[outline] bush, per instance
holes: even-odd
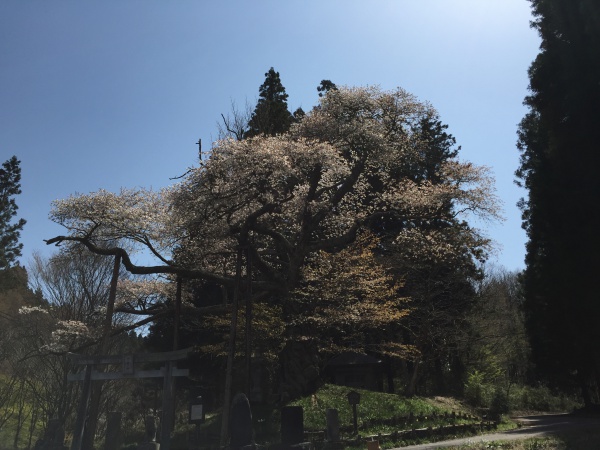
[[[545,386],[541,385],[536,387],[524,386],[516,386],[511,390],[510,401],[510,409],[515,410],[547,411],[549,412],[570,411],[580,406],[578,401],[562,393],[555,393]]]
[[[510,408],[509,403],[509,399],[506,393],[503,388],[496,387],[494,393],[490,406],[490,414],[492,419],[499,420],[502,414],[508,413]]]
[[[476,370],[469,374],[466,384],[465,382],[465,400],[471,405],[475,407],[484,407],[489,405],[489,394],[491,386],[485,383],[485,375],[481,372]]]
[[[499,418],[500,414],[505,414],[511,411],[534,411],[557,412],[571,411],[581,406],[579,401],[563,393],[555,392],[543,385],[536,386],[512,385],[508,391],[502,383],[496,384],[487,383],[484,374],[479,371],[474,371],[469,375],[465,384],[464,396],[467,403],[474,407],[481,408],[489,408],[490,415],[494,418]]]

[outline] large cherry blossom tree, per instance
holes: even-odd
[[[423,165],[430,145],[426,135],[415,131],[425,118],[438,116],[434,109],[403,90],[387,91],[369,87],[330,89],[315,108],[285,134],[238,140],[228,139],[215,142],[209,157],[193,168],[176,184],[157,192],[141,189],[124,189],[118,194],[102,190],[54,202],[50,218],[65,227],[69,233],[50,239],[47,243],[80,242],[96,253],[118,255],[127,270],[138,275],[165,274],[169,278],[197,279],[224,286],[229,293],[235,291],[236,273],[240,273],[238,254],[241,250],[252,263],[251,289],[255,301],[262,301],[264,311],[280,311],[280,318],[270,314],[266,330],[286,330],[281,337],[267,336],[264,342],[294,341],[311,326],[319,336],[333,335],[342,324],[332,323],[344,316],[351,330],[380,329],[404,315],[405,303],[393,295],[398,275],[384,281],[385,261],[378,261],[382,277],[334,275],[333,269],[351,274],[352,257],[342,259],[331,256],[348,250],[363,230],[373,229],[374,222],[397,224],[385,237],[385,248],[403,261],[398,267],[417,264],[454,266],[486,257],[491,242],[462,220],[475,216],[488,220],[499,219],[499,207],[489,169],[450,157],[437,164],[426,177],[412,177],[411,167]],[[122,285],[123,299],[116,311],[147,315],[138,324],[144,324],[168,312],[162,291],[143,277],[142,286]],[[377,351],[401,355],[401,339],[384,335]],[[132,262],[131,251],[145,250],[157,263],[140,267]],[[317,296],[324,301],[298,314],[297,299]],[[212,314],[215,308],[194,308],[184,303],[190,313]],[[365,296],[377,279],[379,293],[387,290],[389,295]],[[365,346],[374,344],[348,335],[345,341]],[[320,273],[340,283],[320,283],[314,278]],[[367,311],[375,323],[367,324],[355,311]],[[364,300],[340,299],[336,306],[335,297],[344,293]],[[106,245],[115,242],[126,243],[126,248]],[[303,323],[305,329],[298,335],[298,323]],[[253,320],[259,322],[265,318],[255,315]],[[367,258],[353,259],[364,264]],[[251,339],[260,346],[258,336]],[[323,340],[322,347],[331,346]]]
[[[115,255],[130,273],[142,276],[143,283],[121,285],[122,300],[115,310],[119,312],[148,315],[137,324],[145,324],[166,313],[165,292],[146,279],[150,275],[201,281],[223,286],[226,292],[239,292],[240,275],[251,281],[245,289],[258,304],[254,319],[265,330],[278,330],[279,336],[250,337],[249,313],[244,327],[248,341],[279,343],[279,350],[311,330],[327,338],[321,346],[331,348],[338,329],[346,333],[380,329],[381,337],[377,352],[399,355],[406,349],[384,328],[406,315],[405,301],[397,293],[397,276],[391,276],[384,260],[377,260],[378,237],[372,234],[368,243],[360,238],[374,228],[374,222],[402,224],[385,235],[385,248],[404,260],[459,264],[466,258],[484,260],[491,242],[474,227],[466,226],[464,220],[476,216],[488,221],[501,218],[490,171],[451,156],[434,167],[428,177],[411,177],[411,167],[423,163],[431,146],[426,135],[415,131],[425,118],[438,117],[434,109],[403,90],[383,91],[375,87],[330,89],[317,106],[284,134],[214,142],[210,155],[193,168],[176,184],[161,190],[123,189],[118,194],[102,190],[53,202],[50,218],[67,229],[67,234],[47,240],[48,245],[77,241],[96,254]],[[348,336],[339,343],[365,348],[374,340]],[[155,262],[142,266],[133,263],[132,252],[143,251]],[[188,303],[189,313],[204,314],[214,313],[214,308],[194,308]],[[298,304],[307,301],[311,308],[298,312]],[[240,265],[241,253],[252,264]],[[270,313],[259,317],[261,309]],[[315,303],[316,295],[324,301]]]
[[[50,239],[48,243],[79,241],[96,253],[121,255],[126,268],[133,274],[167,273],[189,278],[200,278],[228,285],[234,284],[235,250],[241,246],[248,248],[254,264],[254,292],[268,292],[284,298],[297,284],[307,258],[321,251],[338,251],[353,241],[357,233],[373,216],[401,217],[403,221],[435,219],[441,214],[476,214],[488,219],[498,218],[498,203],[488,169],[453,159],[439,168],[441,182],[417,181],[393,175],[402,171],[408,160],[416,160],[425,144],[410,128],[424,116],[432,113],[432,108],[401,89],[389,92],[370,87],[334,89],[321,99],[321,103],[287,134],[271,137],[257,137],[240,141],[228,140],[215,142],[210,157],[188,172],[181,182],[158,192],[141,189],[124,189],[118,194],[102,190],[54,202],[50,218],[67,229],[68,234]],[[451,259],[454,246],[472,245],[481,250],[490,244],[471,227],[455,236],[408,227],[397,236],[397,241],[407,252]],[[128,242],[131,248],[145,249],[157,260],[156,265],[136,266],[125,249],[102,245],[106,242]],[[377,189],[372,188],[376,177]]]

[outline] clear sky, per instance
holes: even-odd
[[[529,27],[530,9],[527,0],[180,0],[176,1],[142,0],[1,0],[0,5],[0,163],[15,155],[21,160],[23,193],[18,197],[19,215],[28,221],[22,234],[25,265],[34,250],[51,253],[42,240],[64,233],[62,228],[47,220],[52,200],[103,189],[117,192],[122,187],[160,187],[168,185],[197,161],[197,142],[200,137],[206,149],[216,137],[219,114],[229,112],[231,103],[255,102],[266,71],[274,66],[288,92],[290,109],[309,109],[317,102],[317,87],[322,79],[329,79],[339,85],[378,85],[385,90],[401,87],[434,105],[462,148],[460,158],[493,168],[506,219],[502,224],[478,224],[499,244],[495,262],[511,270],[524,268],[525,238],[516,201],[526,193],[513,185],[519,157],[515,144],[517,125],[526,112],[522,102],[528,90],[527,69],[539,50],[539,35]]]

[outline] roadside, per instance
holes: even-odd
[[[598,429],[600,426],[600,416],[581,416],[569,414],[556,414],[554,415],[539,415],[518,417],[514,419],[521,425],[519,428],[509,431],[444,441],[396,448],[390,450],[433,450],[437,449],[471,444],[476,443],[483,443],[495,441],[509,441],[540,437],[576,430],[591,429]]]

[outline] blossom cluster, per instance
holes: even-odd
[[[26,306],[23,306],[19,309],[18,313],[21,315],[25,315],[37,313],[44,314],[48,314],[47,310],[43,308],[38,306],[30,307]]]
[[[177,219],[170,214],[168,200],[171,187],[157,192],[144,189],[123,189],[118,194],[103,190],[87,194],[73,195],[66,199],[53,201],[50,219],[68,229],[74,236],[83,237],[93,236],[95,241],[112,241],[127,240],[132,244],[146,246],[150,244],[157,249],[170,252],[174,244],[174,235],[171,229],[176,225]]]
[[[75,320],[62,320],[57,322],[57,327],[51,334],[49,342],[42,347],[42,350],[54,352],[65,352],[90,339],[93,338],[93,331],[83,322]]]

